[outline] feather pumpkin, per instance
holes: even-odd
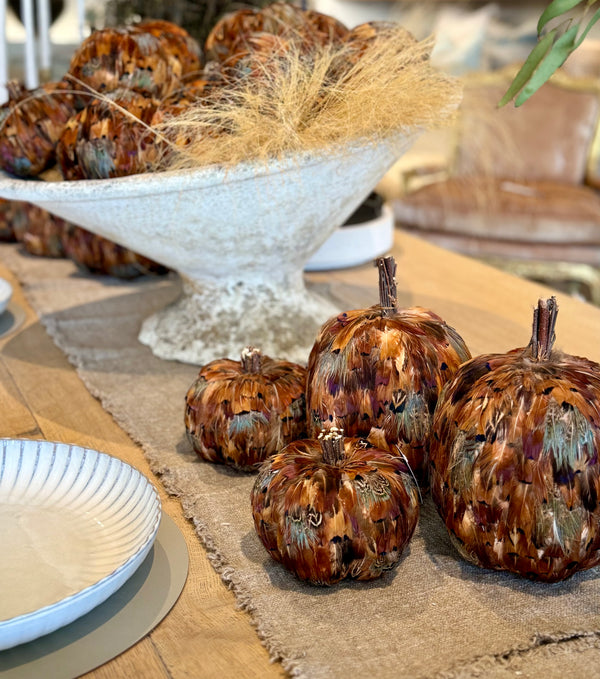
[[[425,483],[426,457],[431,418],[441,389],[464,361],[470,358],[470,352],[458,333],[433,312],[420,307],[398,309],[396,299],[395,262],[392,257],[378,259],[380,278],[380,303],[368,308],[345,312],[325,323],[321,329],[309,356],[307,383],[307,414],[311,435],[315,436],[325,426],[334,425],[343,429],[348,436],[367,436],[374,427],[379,430],[381,444],[404,456],[421,482]]]
[[[160,154],[160,143],[149,127],[159,102],[131,90],[122,89],[113,91],[101,99],[96,99],[69,120],[60,138],[56,151],[58,165],[64,178],[70,180],[110,178],[145,172],[152,169]]]
[[[600,461],[600,365],[587,359],[569,355],[553,349],[557,310],[556,299],[540,300],[534,315],[533,332],[529,346],[501,354],[490,354],[479,356],[464,364],[444,390],[435,413],[430,453],[432,496],[454,542],[463,557],[482,567],[507,570],[529,578],[553,582],[600,563]]]
[[[14,242],[16,239],[16,228],[20,228],[23,223],[27,221],[26,213],[24,208],[28,205],[27,202],[4,199],[0,198],[0,242]]]
[[[62,247],[65,255],[87,272],[111,276],[123,279],[133,279],[143,275],[162,275],[168,272],[167,268],[137,253],[114,242],[90,232],[83,228],[69,223],[65,223],[61,236]]]
[[[305,402],[304,389],[306,374],[305,368],[295,363],[272,359],[253,347],[248,347],[243,351],[240,362],[229,359],[218,359],[203,366],[197,378],[191,386],[186,396],[185,424],[188,437],[196,453],[207,461],[224,463],[240,470],[252,471],[269,456],[275,453],[291,441],[305,435]]]
[[[82,83],[93,92],[107,93],[117,89],[133,89],[147,96],[162,98],[180,86],[183,70],[182,64],[170,54],[164,40],[147,31],[132,27],[108,28],[95,31],[82,42],[71,58],[68,74],[76,83]]]
[[[368,580],[376,578],[397,565],[404,549],[413,534],[419,515],[419,495],[409,470],[402,459],[372,445],[366,439],[346,438],[333,426],[326,434],[322,432],[320,438],[295,441],[263,464],[250,495],[255,528],[268,553],[303,580],[322,585],[331,585],[345,578]]]
[[[22,202],[19,215],[15,215],[13,226],[16,239],[21,242],[24,249],[31,255],[55,258],[61,258],[65,256],[62,239],[67,223],[61,218],[34,204]]]
[[[74,115],[75,111],[73,96],[68,92],[70,88],[65,82],[47,83],[33,90],[27,90],[19,81],[10,81],[7,85],[9,100],[0,109],[0,166],[7,172],[20,177],[34,177],[54,163],[56,145],[68,120]]]
[[[149,19],[134,25],[137,30],[149,33],[158,38],[167,55],[168,59],[171,63],[171,71],[179,78],[184,80],[197,76],[202,66],[203,57],[201,48],[197,41],[183,28],[167,20]]]

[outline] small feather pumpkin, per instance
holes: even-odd
[[[193,37],[183,28],[167,20],[149,19],[136,24],[134,28],[151,34],[158,38],[167,55],[167,57],[171,63],[171,70],[175,75],[183,80],[196,76],[201,70],[203,57],[201,47]]]
[[[14,219],[13,226],[16,239],[21,242],[24,249],[31,255],[55,258],[61,258],[65,256],[62,240],[63,233],[67,225],[63,219],[35,205],[24,202],[21,206],[20,215]]]
[[[69,88],[65,82],[47,83],[33,90],[27,90],[19,81],[10,81],[7,85],[9,101],[0,108],[0,166],[7,172],[20,177],[35,177],[55,162],[55,149],[60,136],[67,122],[75,112],[73,96],[68,93]]]
[[[481,355],[463,365],[441,395],[435,414],[430,454],[432,496],[456,546],[463,557],[484,568],[507,570],[529,578],[551,582],[565,579],[577,571],[600,564],[600,461],[600,365],[587,359],[568,355],[553,349],[557,307],[555,298],[540,301],[535,311],[532,337],[528,346],[502,354]]]
[[[203,366],[198,377],[191,386],[186,396],[185,424],[188,437],[196,453],[207,461],[224,463],[240,470],[251,471],[291,441],[305,435],[305,398],[304,393],[306,369],[298,364],[269,358],[253,347],[248,347],[242,352],[241,361],[218,359]]]
[[[97,30],[84,40],[72,56],[67,77],[77,83],[83,83],[83,88],[96,92],[107,93],[120,88],[132,89],[151,97],[164,97],[181,85],[183,65],[171,55],[165,46],[165,42],[148,31],[133,27],[122,27]]]
[[[56,149],[57,162],[64,179],[70,180],[110,178],[145,172],[152,169],[160,156],[161,146],[156,136],[149,127],[159,102],[131,90],[121,89],[112,91],[102,99],[96,99],[69,120],[62,133]]]
[[[27,204],[27,202],[4,199],[0,198],[0,242],[14,242],[16,239],[16,231],[15,226],[20,227],[22,223],[28,221],[24,209]]]
[[[310,434],[315,437],[323,427],[332,424],[343,429],[348,436],[368,436],[372,428],[380,429],[380,440],[392,450],[405,455],[420,483],[425,481],[427,447],[431,418],[441,389],[454,374],[461,363],[470,358],[470,352],[458,333],[433,312],[419,307],[398,309],[396,301],[395,262],[392,257],[378,259],[380,278],[380,303],[368,308],[345,312],[325,323],[321,329],[309,356],[307,383],[307,413]]]
[[[268,553],[303,580],[322,585],[331,585],[345,578],[370,581],[396,566],[415,529],[419,513],[418,490],[404,461],[388,452],[374,447],[365,439],[345,437],[333,426],[327,433],[322,432],[319,439],[307,439],[292,442],[283,450],[266,461],[261,468],[251,493],[251,501],[255,528]]]
[[[137,253],[110,240],[90,232],[83,228],[69,223],[65,223],[61,235],[61,241],[64,254],[77,264],[80,268],[88,272],[116,277],[123,279],[132,279],[145,275],[163,275],[169,272],[167,268]]]

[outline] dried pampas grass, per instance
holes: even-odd
[[[434,69],[428,60],[433,40],[417,42],[401,26],[389,25],[379,31],[376,39],[363,43],[359,59],[354,45],[320,47],[308,55],[293,47],[266,59],[262,56],[249,57],[252,74],[231,85],[213,88],[208,98],[200,99],[178,115],[164,120],[155,130],[162,136],[181,143],[171,143],[161,162],[161,169],[181,169],[215,164],[230,166],[246,161],[265,161],[294,153],[338,147],[365,140],[380,141],[397,133],[431,128],[449,120],[460,101],[461,91],[459,81]]]

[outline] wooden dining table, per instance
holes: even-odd
[[[184,517],[178,498],[168,496],[161,486],[160,478],[153,474],[140,446],[136,445],[88,391],[76,371],[47,334],[11,271],[0,265],[0,275],[14,286],[14,302],[25,310],[26,318],[21,327],[0,340],[0,436],[61,441],[97,449],[122,459],[141,470],[159,490],[164,510],[183,532],[189,553],[189,575],[180,597],[165,618],[153,630],[131,648],[84,676],[96,679],[120,679],[127,676],[148,679],[255,677],[265,678],[286,676],[280,663],[271,662],[254,629],[249,614],[237,608],[235,599],[213,568],[190,522]],[[434,309],[461,333],[474,354],[493,351],[500,352],[528,344],[533,308],[540,296],[558,295],[559,312],[556,344],[566,352],[600,361],[600,309],[561,293],[554,293],[543,285],[520,279],[477,261],[441,249],[397,230],[392,251],[397,261],[397,279],[400,305],[422,305]],[[376,299],[377,272],[371,264],[341,270],[312,273],[306,276],[318,284],[327,284],[338,299]],[[3,351],[8,341],[12,351]]]

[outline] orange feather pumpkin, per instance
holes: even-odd
[[[307,416],[311,435],[332,424],[344,430],[348,436],[368,436],[373,427],[379,430],[380,444],[399,454],[404,454],[419,481],[425,481],[427,447],[431,417],[441,389],[464,361],[470,358],[469,350],[458,333],[433,312],[419,307],[399,309],[396,302],[395,263],[392,257],[378,259],[380,275],[380,303],[368,308],[345,312],[325,323],[321,329],[309,356],[307,383]]]
[[[464,364],[443,391],[435,413],[430,453],[432,496],[460,554],[471,562],[486,568],[507,570],[532,579],[557,581],[600,563],[600,461],[600,364],[553,350],[557,306],[555,299],[540,300],[534,315],[533,336],[528,346],[502,354],[481,355]]]
[[[410,471],[402,459],[372,445],[366,439],[346,438],[334,427],[326,434],[321,434],[319,439],[293,441],[282,451],[266,461],[261,468],[251,494],[252,512],[257,533],[270,555],[302,579],[316,584],[329,585],[346,578],[368,580],[376,578],[399,563],[400,557],[416,526],[419,512],[419,496]]]
[[[243,351],[240,362],[229,359],[218,359],[205,365],[186,395],[185,424],[188,437],[196,453],[207,461],[224,463],[240,470],[252,471],[269,456],[277,452],[291,441],[305,435],[305,402],[304,389],[306,373],[305,368],[295,363],[272,359],[264,355],[257,349],[249,347]]]

